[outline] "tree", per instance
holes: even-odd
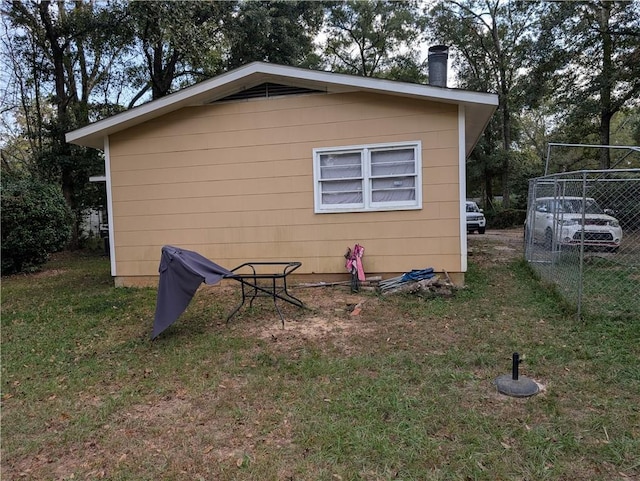
[[[475,160],[485,164],[487,200],[491,203],[493,175],[500,173],[504,208],[509,208],[512,161],[511,152],[518,137],[518,126],[517,117],[523,104],[525,87],[531,81],[527,74],[532,66],[533,41],[536,34],[535,26],[541,9],[545,6],[535,2],[506,2],[498,0],[459,0],[439,3],[429,10],[431,32],[440,42],[452,46],[457,53],[458,65],[457,74],[460,87],[474,90],[498,92],[499,102],[496,122],[489,126],[484,135],[484,147],[482,156],[475,155]],[[492,132],[491,127],[498,128],[497,132]]]
[[[34,169],[34,153],[42,150],[44,142],[44,129],[43,124],[53,113],[49,104],[41,99],[45,73],[35,66],[44,62],[43,55],[34,44],[33,36],[17,36],[14,28],[9,21],[8,15],[2,15],[3,35],[0,36],[2,71],[6,74],[2,76],[2,108],[1,113],[2,169],[3,174],[14,174],[27,172]]]
[[[422,31],[421,20],[417,10],[417,1],[354,1],[338,2],[329,10],[325,35],[324,53],[331,70],[369,77],[383,77],[414,81],[424,81],[423,67],[419,61],[419,53],[414,47]]]
[[[85,125],[111,110],[106,93],[104,102],[94,104],[93,100],[97,92],[107,92],[113,65],[120,61],[126,45],[126,35],[120,35],[125,13],[123,6],[116,3],[102,5],[78,1],[73,3],[43,1],[38,3],[12,2],[3,13],[11,24],[11,48],[10,55],[15,83],[19,89],[20,106],[17,113],[25,118],[26,136],[31,141],[33,174],[60,184],[66,201],[76,216],[76,224],[73,232],[72,245],[77,245],[81,212],[92,204],[92,187],[87,179],[102,170],[102,159],[96,151],[66,144],[65,132]]]
[[[129,103],[129,107],[134,106],[150,89],[152,100],[166,96],[181,85],[191,84],[198,80],[220,73],[222,69],[222,55],[223,31],[236,2],[224,1],[181,2],[169,1],[158,1],[154,2],[136,1],[129,5],[129,20],[135,34],[137,47],[144,59],[143,65],[134,67],[129,70],[130,74],[137,82],[138,92]]]
[[[540,85],[537,90],[538,98],[546,94],[553,96],[561,116],[560,130],[567,136],[562,140],[583,143],[611,145],[613,118],[626,107],[639,106],[640,90],[640,2],[635,0],[630,2],[599,1],[583,2],[559,2],[551,4],[541,23],[543,32],[537,45],[540,58],[539,67],[535,73]],[[609,149],[599,149],[599,168],[606,169],[611,167],[611,153]]]
[[[239,3],[237,8],[225,29],[226,40],[228,47],[226,67],[232,69],[253,61],[263,61],[286,65],[317,67],[319,59],[314,53],[314,39],[322,25],[325,6],[324,2],[294,1],[244,1]]]

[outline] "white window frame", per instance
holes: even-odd
[[[422,209],[422,180],[421,141],[411,141],[409,142],[397,142],[336,147],[318,148],[313,149],[314,193],[314,205],[315,213],[365,212],[374,211],[407,210]],[[376,178],[395,177],[391,175],[379,177],[371,176],[371,153],[376,151],[414,149],[415,174],[401,175],[405,177],[411,176],[415,177],[415,199],[408,201],[396,201],[374,202],[372,198],[372,180]],[[360,153],[362,161],[362,184],[363,202],[351,204],[322,204],[322,195],[321,184],[326,181],[321,180],[320,163],[321,156],[328,153]]]

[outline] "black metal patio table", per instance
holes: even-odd
[[[258,297],[269,297],[273,299],[274,305],[279,315],[284,329],[284,318],[276,300],[283,301],[302,308],[304,307],[303,302],[288,292],[287,277],[301,266],[301,262],[290,262],[248,262],[240,265],[231,270],[231,274],[227,274],[223,278],[236,280],[241,283],[242,299],[238,306],[228,315],[226,322],[228,323],[249,299],[249,307],[253,306],[253,301]]]
[[[156,307],[151,338],[155,339],[158,335],[175,322],[185,310],[202,282],[213,286],[224,279],[236,280],[242,284],[242,298],[240,304],[233,309],[226,319],[227,324],[249,298],[251,307],[257,297],[271,297],[284,327],[284,318],[277,302],[279,300],[304,308],[303,302],[288,292],[287,277],[301,266],[301,262],[248,262],[229,270],[211,261],[197,252],[165,244],[162,249],[159,273],[160,274]]]

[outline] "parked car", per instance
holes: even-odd
[[[536,199],[534,206],[530,206],[525,226],[528,235],[533,235],[534,242],[542,242],[546,249],[551,249],[554,245],[561,246],[581,245],[584,236],[584,245],[590,247],[602,247],[616,250],[620,245],[623,234],[618,220],[604,211],[593,198],[573,197],[544,197]]]
[[[478,206],[476,202],[470,201],[466,201],[466,218],[467,232],[472,233],[475,231],[481,234],[485,233],[486,224],[486,220],[482,210]]]

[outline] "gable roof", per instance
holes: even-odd
[[[494,94],[476,92],[373,78],[327,72],[260,62],[253,62],[169,95],[67,133],[66,142],[103,150],[105,137],[150,120],[185,107],[205,105],[265,83],[280,84],[303,89],[319,90],[330,93],[337,93],[361,91],[463,105],[465,109],[465,122],[466,156],[470,154],[498,105],[498,96]]]

